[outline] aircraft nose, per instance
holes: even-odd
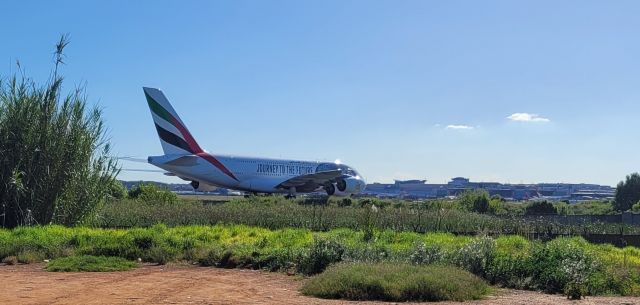
[[[366,183],[364,179],[362,177],[359,181],[360,186],[360,190],[363,191],[364,191],[366,187]]]

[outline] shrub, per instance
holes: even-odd
[[[461,207],[469,211],[481,213],[486,213],[489,209],[489,194],[484,190],[467,190],[458,196],[458,201]]]
[[[343,198],[339,201],[338,202],[338,206],[343,207],[347,207],[352,205],[352,201],[351,198]]]
[[[46,267],[46,271],[59,272],[101,272],[122,271],[129,270],[137,266],[136,263],[117,257],[107,257],[85,256],[73,256],[69,257],[65,257],[52,260]]]
[[[40,252],[32,250],[26,250],[19,252],[16,257],[18,262],[24,264],[28,264],[32,263],[41,262],[46,258],[42,252]]]
[[[178,198],[176,194],[172,192],[167,189],[164,189],[155,184],[151,183],[139,183],[128,192],[128,197],[132,199],[136,199],[147,203],[156,204],[174,204],[178,202]]]
[[[155,246],[148,249],[147,261],[156,263],[160,265],[164,265],[169,262],[175,260],[177,253],[176,249],[171,248],[166,246]]]
[[[325,298],[355,300],[375,300],[403,302],[408,301],[443,301],[447,300],[458,301],[479,299],[489,292],[489,288],[482,280],[467,272],[453,267],[437,266],[417,266],[406,264],[398,264],[382,263],[376,264],[354,263],[345,263],[331,266],[326,271],[307,282],[301,289],[303,294]]]
[[[319,273],[325,270],[330,264],[338,262],[342,260],[342,256],[345,251],[344,247],[337,241],[333,239],[314,238],[313,244],[302,253],[297,265],[298,272],[307,275],[311,275]]]
[[[2,263],[9,265],[16,265],[18,262],[18,260],[16,256],[9,256],[2,259]]]
[[[128,194],[128,192],[126,188],[122,182],[115,179],[114,178],[108,186],[108,196],[112,199],[121,200],[127,198]]]
[[[557,214],[557,210],[556,209],[551,202],[550,202],[546,200],[541,200],[543,201],[534,201],[528,204],[525,208],[525,215],[553,215]]]
[[[456,265],[466,270],[479,276],[485,277],[487,274],[489,268],[488,268],[492,261],[495,253],[496,243],[494,239],[490,237],[485,236],[476,239],[470,242],[460,249],[455,255],[453,259]]]
[[[551,293],[566,293],[571,297],[581,296],[589,285],[589,281],[594,274],[598,270],[599,264],[593,254],[586,250],[584,246],[580,246],[579,243],[587,243],[580,239],[568,239],[560,238],[547,243],[543,245],[539,244],[533,248],[530,263],[532,270],[531,276],[534,282],[535,287]]]
[[[432,264],[440,262],[444,259],[444,253],[441,247],[434,245],[427,245],[424,243],[419,243],[411,254],[409,259],[411,263],[419,265],[428,264]]]
[[[626,211],[632,208],[632,206],[640,200],[640,174],[634,173],[627,176],[625,181],[621,181],[617,184],[614,203],[614,208],[618,211]]]
[[[200,250],[197,256],[197,261],[200,266],[217,266],[222,256],[220,249],[214,248],[215,249],[210,249],[206,250],[204,249]]]

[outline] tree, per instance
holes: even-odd
[[[545,200],[541,201],[535,201],[528,204],[525,208],[525,215],[554,215],[558,214],[556,209],[551,202],[547,201],[548,200]]]
[[[128,191],[122,182],[115,179],[109,184],[108,195],[108,197],[114,199],[124,199],[128,197]]]
[[[469,211],[481,213],[486,213],[489,209],[489,194],[484,190],[467,190],[459,195],[458,199],[460,206]]]
[[[109,144],[106,136],[100,108],[89,108],[84,88],[76,88],[66,95],[62,91],[63,77],[57,74],[64,58],[64,49],[69,41],[64,34],[57,43],[54,60],[55,64],[49,80],[41,86],[23,74],[0,80],[0,203],[0,226],[12,228],[21,225],[58,223],[68,225],[76,224],[91,214],[106,197],[110,185],[118,171],[115,159],[109,156]]]
[[[143,183],[141,182],[131,189],[128,193],[128,197],[132,199],[136,199],[145,202],[155,204],[173,204],[177,202],[178,198],[176,194],[165,188],[162,188],[157,185],[153,183]]]
[[[627,211],[631,209],[634,204],[640,201],[640,174],[634,173],[626,176],[626,181],[620,181],[617,186],[615,195],[615,199],[613,203],[614,207],[617,211]]]

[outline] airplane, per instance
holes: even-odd
[[[330,196],[350,196],[362,192],[366,185],[364,178],[353,168],[339,162],[322,162],[246,157],[227,155],[214,155],[202,149],[191,134],[161,90],[154,88],[142,87],[164,152],[162,156],[148,156],[147,162],[167,171],[166,175],[176,176],[188,181],[196,191],[212,191],[219,187],[250,193],[284,194],[288,197],[295,197],[298,193],[325,192]]]

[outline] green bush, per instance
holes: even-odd
[[[458,251],[454,256],[453,261],[457,266],[479,276],[486,277],[490,265],[494,257],[496,243],[494,239],[486,236],[475,239],[467,244]]]
[[[124,271],[129,270],[137,266],[136,263],[117,257],[107,257],[85,256],[69,256],[71,257],[66,257],[55,259],[48,263],[46,270],[53,272],[101,272]]]
[[[164,189],[155,184],[151,183],[143,183],[141,182],[131,189],[128,193],[128,197],[132,199],[136,199],[141,201],[152,204],[174,204],[178,202],[178,198],[176,194],[172,192],[167,189]]]
[[[557,239],[543,245],[538,244],[533,248],[530,265],[532,270],[531,276],[534,280],[534,284],[537,288],[553,293],[563,292],[572,297],[584,294],[589,285],[589,281],[599,268],[599,263],[595,258],[593,254],[577,243],[586,243],[583,241],[575,241],[564,239]]]
[[[331,239],[324,239],[316,238],[311,246],[305,251],[304,251],[299,260],[297,267],[299,272],[306,275],[311,275],[320,273],[326,269],[331,264],[341,261],[345,250],[341,244],[335,240]]]
[[[553,204],[551,202],[544,200],[540,201],[534,201],[528,204],[525,208],[525,215],[556,215],[557,211]]]
[[[396,264],[382,263],[376,264],[354,263],[345,263],[332,266],[323,273],[313,278],[301,288],[303,294],[324,298],[335,299],[360,300],[376,300],[401,302],[408,301],[443,301],[450,300],[455,301],[476,300],[481,298],[489,292],[488,285],[475,276],[465,271],[453,267],[439,266],[417,266],[405,264]]]
[[[424,243],[419,243],[411,254],[409,259],[411,263],[419,265],[423,265],[439,263],[444,260],[445,254],[440,246],[436,245],[427,245]]]
[[[489,206],[490,198],[488,192],[484,190],[466,190],[458,196],[458,201],[461,207],[468,211],[471,211],[481,213],[485,213],[489,211]]]
[[[621,181],[617,184],[614,203],[614,208],[618,211],[626,211],[631,209],[634,204],[640,201],[640,173],[633,173],[625,177],[625,181]]]

